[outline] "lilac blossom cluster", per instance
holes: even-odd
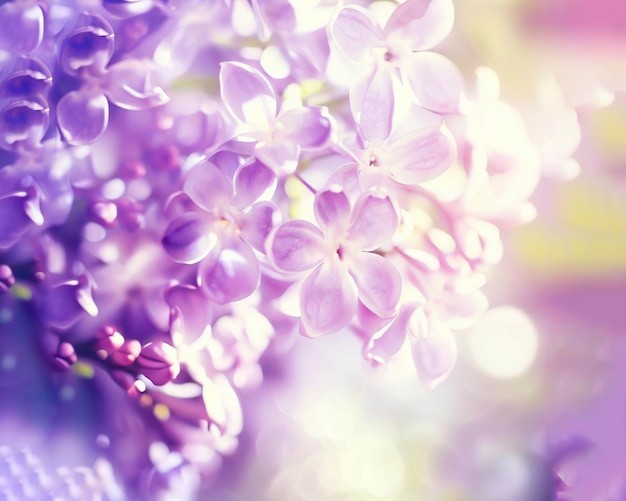
[[[95,427],[108,446],[102,450],[131,499],[150,498],[179,484],[198,485],[218,472],[223,457],[235,452],[243,423],[239,392],[262,383],[261,358],[269,347],[287,346],[293,333],[313,338],[349,330],[360,339],[365,360],[382,364],[403,349],[411,350],[420,381],[432,389],[452,371],[457,357],[454,331],[471,326],[489,306],[481,289],[489,271],[502,258],[501,228],[531,220],[534,211],[528,201],[545,165],[566,164],[571,151],[545,152],[532,141],[519,112],[499,99],[497,75],[481,67],[475,86],[466,86],[456,65],[433,49],[447,37],[454,23],[452,0],[410,0],[375,10],[352,2],[268,0],[13,0],[0,4],[0,330],[5,378],[23,362],[9,337],[19,330],[31,347],[33,363],[44,365],[59,388],[71,378],[81,380],[105,401]]]

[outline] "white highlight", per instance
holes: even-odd
[[[480,370],[487,375],[497,379],[508,379],[521,376],[529,369],[536,357],[538,349],[538,335],[534,325],[526,314],[517,308],[506,306],[491,308],[471,330],[469,334],[469,345],[471,356]]]

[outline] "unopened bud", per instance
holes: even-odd
[[[137,359],[137,364],[140,368],[142,374],[156,385],[163,385],[175,379],[180,372],[180,366],[177,360],[177,353],[174,347],[162,341],[157,341],[146,344],[142,349],[141,353]]]

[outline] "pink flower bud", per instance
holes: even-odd
[[[15,283],[15,279],[13,275],[12,271],[10,267],[4,264],[0,265],[0,294],[7,292],[13,285]]]
[[[178,375],[180,371],[180,367],[178,363],[176,350],[173,346],[161,341],[157,341],[146,344],[143,348],[136,362],[140,369],[142,374],[156,385],[163,385],[175,379]]]
[[[114,352],[121,348],[125,341],[123,335],[114,327],[110,325],[105,325],[98,330],[95,335],[96,339],[95,348],[97,356],[103,360],[107,359]]]
[[[117,350],[113,351],[110,356],[110,360],[115,364],[122,366],[129,366],[136,360],[139,355],[141,351],[141,345],[139,341],[135,340],[126,340]]]

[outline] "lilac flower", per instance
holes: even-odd
[[[307,335],[312,337],[335,332],[348,324],[356,312],[358,300],[381,317],[388,317],[394,313],[400,294],[401,278],[398,272],[386,258],[373,252],[386,243],[394,234],[398,225],[396,207],[385,192],[369,192],[362,195],[351,209],[349,199],[339,187],[332,187],[317,194],[315,201],[315,217],[322,230],[307,221],[296,220],[285,223],[272,234],[267,245],[269,257],[278,269],[289,272],[312,271],[302,285],[300,294],[301,330]]]
[[[274,89],[263,75],[257,70],[249,66],[235,62],[227,62],[221,64],[220,77],[221,96],[228,111],[239,124],[238,138],[255,142],[255,156],[278,174],[292,173],[296,169],[301,150],[322,150],[330,143],[332,131],[332,123],[326,107],[304,107],[291,109],[278,113],[278,104]]]
[[[264,191],[273,189],[275,178],[269,168],[257,161],[241,167],[238,171],[233,184],[216,166],[208,162],[204,162],[194,167],[187,178],[184,189],[199,210],[181,215],[172,221],[166,230],[163,239],[163,245],[172,258],[179,262],[190,264],[200,262],[198,281],[210,299],[220,304],[238,300],[250,295],[258,287],[260,271],[258,261],[253,249],[262,250],[266,237],[276,223],[277,209],[271,202],[256,201]]]
[[[341,51],[349,60],[362,65],[365,69],[354,83],[350,97],[352,107],[359,110],[360,122],[368,124],[373,128],[366,133],[369,138],[381,140],[388,136],[391,129],[394,106],[394,80],[401,76],[411,89],[420,105],[427,109],[444,114],[457,112],[462,86],[462,79],[454,64],[443,56],[427,51],[445,38],[451,29],[454,17],[452,0],[410,0],[397,6],[383,29],[362,7],[346,6],[339,12],[330,29],[334,40]]]

